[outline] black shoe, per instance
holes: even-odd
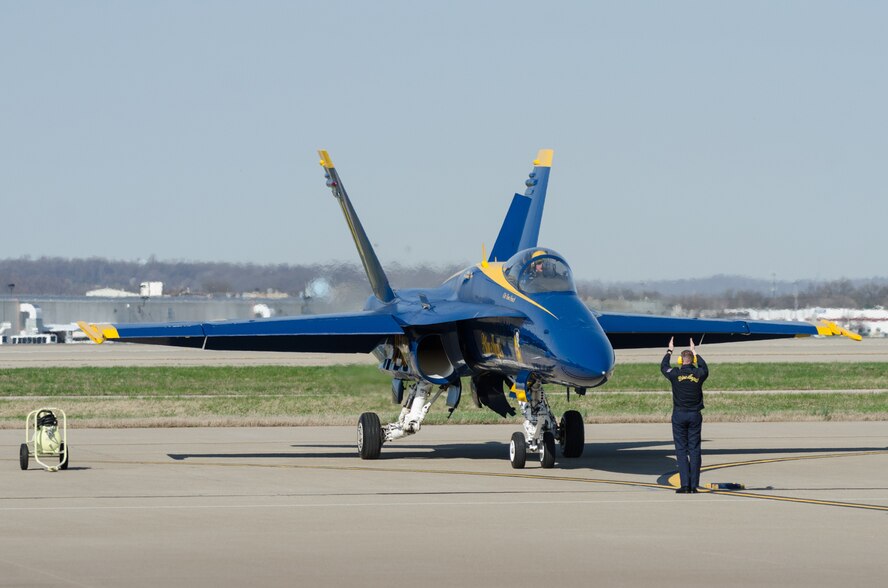
[[[689,492],[692,493],[699,493],[698,488],[696,487],[691,487],[690,489],[689,487]]]
[[[681,487],[674,491],[678,494],[692,493],[692,489],[688,487]]]

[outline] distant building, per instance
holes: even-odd
[[[163,296],[163,282],[157,281],[153,281],[151,282],[142,282],[140,285],[140,296],[143,298]]]
[[[102,288],[89,291],[84,294],[88,297],[114,298],[133,297],[139,297],[139,293],[130,292],[123,290],[108,288]]]

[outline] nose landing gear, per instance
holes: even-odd
[[[510,444],[509,453],[511,468],[520,469],[525,468],[527,452],[539,454],[541,467],[547,469],[554,467],[556,455],[555,450],[555,440],[559,441],[563,458],[576,458],[581,456],[584,448],[584,425],[582,416],[578,411],[572,410],[566,411],[558,424],[548,404],[541,383],[535,380],[528,385],[526,395],[528,402],[519,401],[519,405],[525,417],[524,432],[514,432]]]

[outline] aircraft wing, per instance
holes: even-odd
[[[117,341],[188,347],[216,350],[243,350],[344,353],[369,353],[387,336],[404,334],[403,327],[389,314],[363,312],[337,314],[196,323],[181,322],[145,324],[97,324],[77,323],[94,342]]]
[[[675,337],[675,345],[688,345],[691,337],[699,344],[719,343],[799,337],[843,335],[859,341],[862,337],[826,320],[818,325],[802,322],[757,321],[674,317],[628,314],[602,313],[596,318],[615,349],[667,347],[670,337]]]
[[[349,353],[369,353],[388,336],[403,335],[406,327],[427,327],[483,318],[528,318],[522,312],[487,305],[446,301],[396,314],[366,312],[210,322],[135,323],[131,324],[98,324],[78,323],[82,331],[95,342],[115,341],[221,350],[238,350]]]

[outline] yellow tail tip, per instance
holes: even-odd
[[[550,149],[541,149],[538,153],[536,158],[533,162],[533,165],[537,167],[551,167],[554,154],[554,150]]]
[[[326,150],[317,150],[320,157],[320,165],[325,168],[329,169],[334,167],[332,160]]]

